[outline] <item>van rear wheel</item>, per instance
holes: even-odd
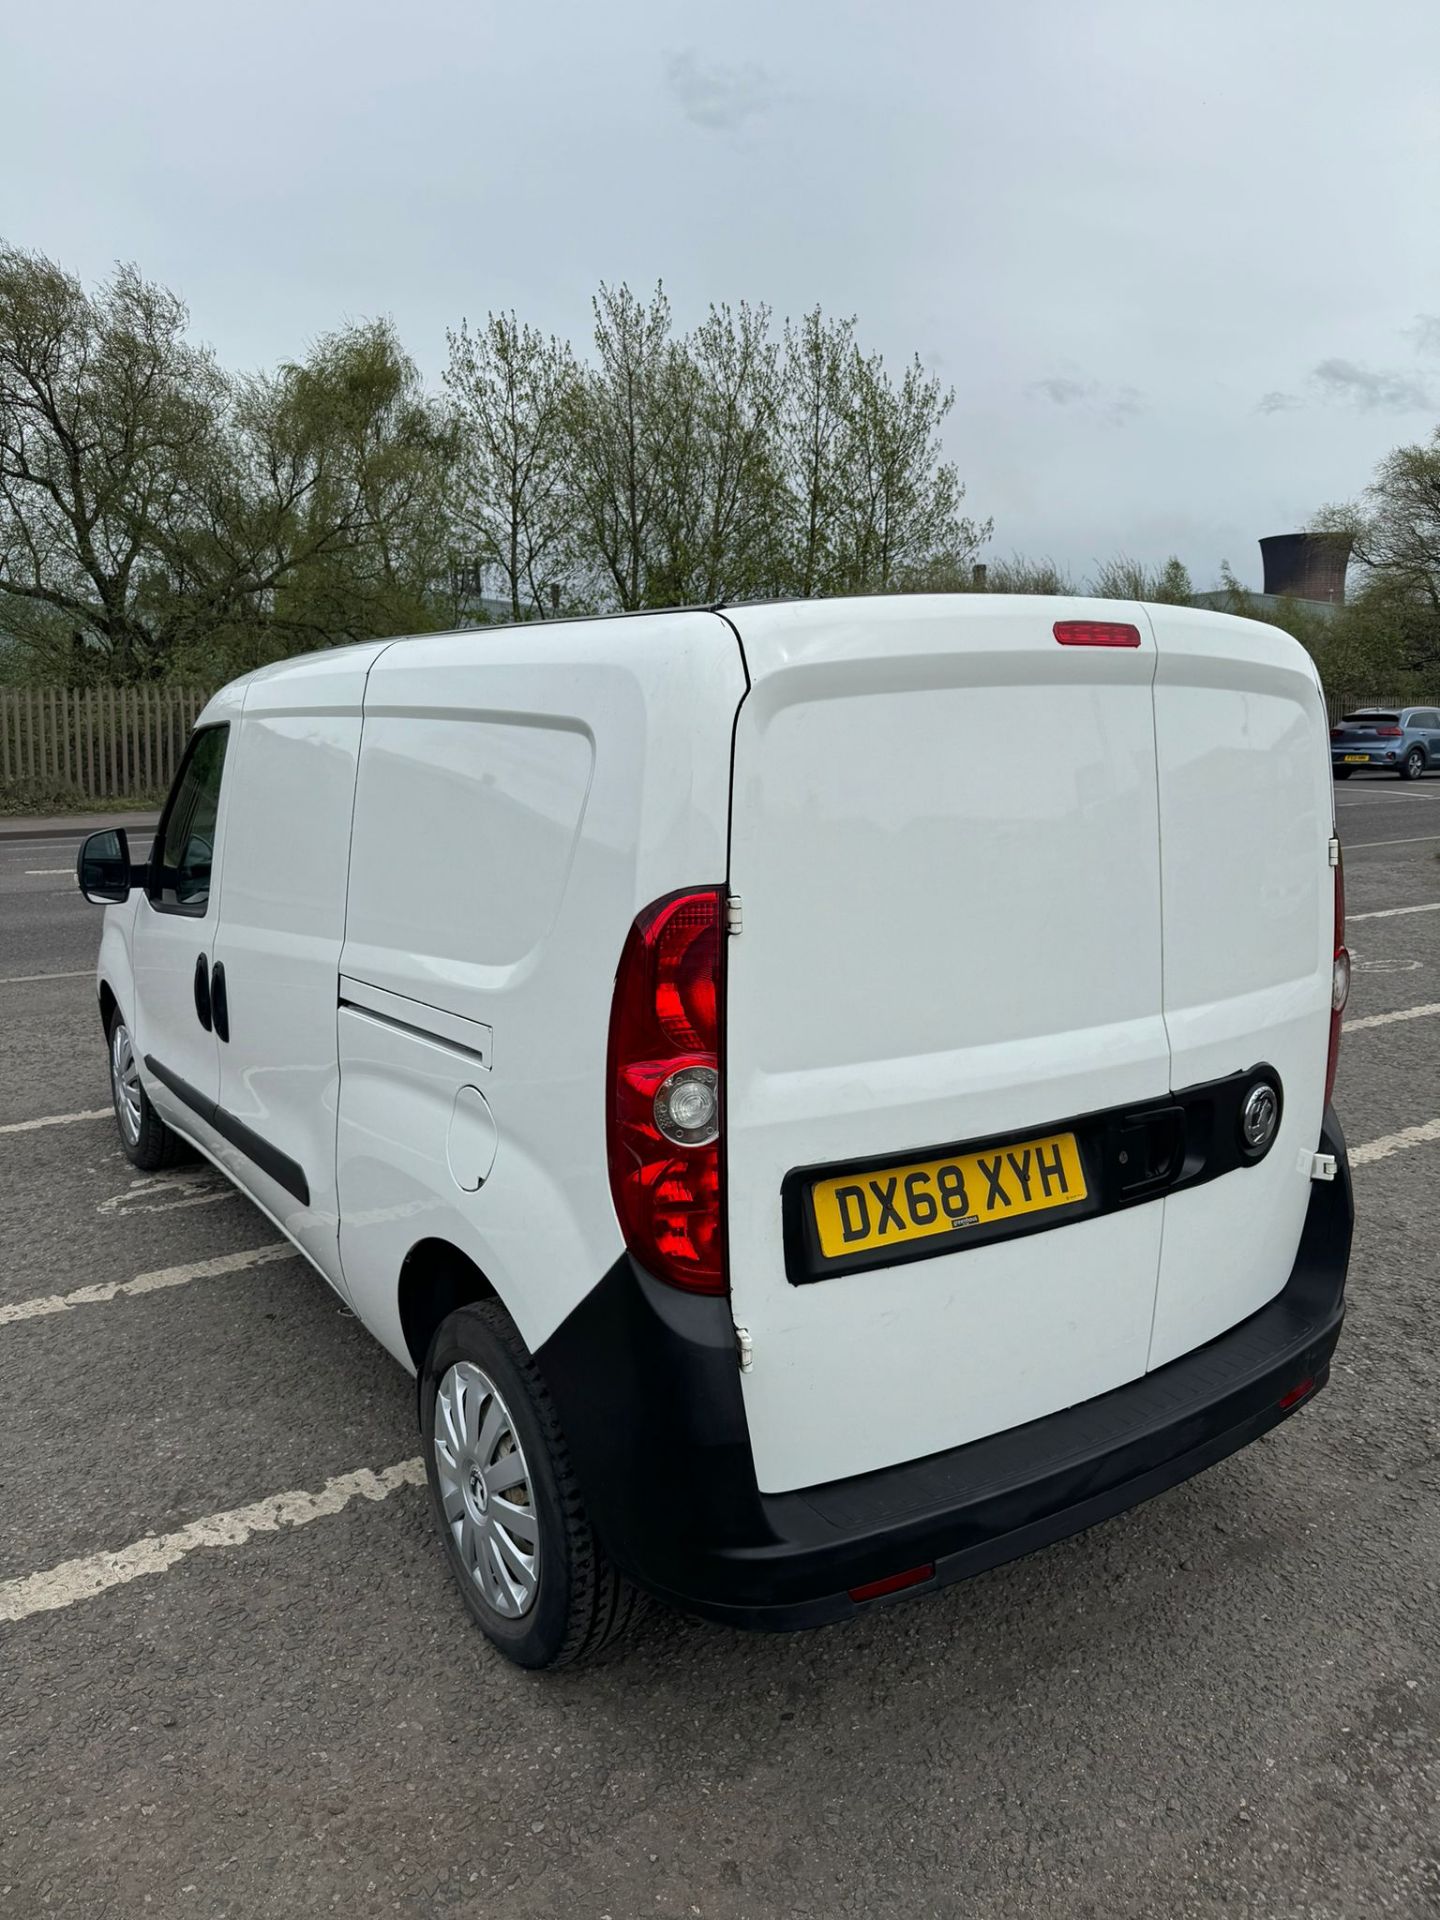
[[[588,1521],[553,1403],[516,1327],[496,1301],[460,1307],[436,1329],[421,1375],[420,1415],[431,1504],[450,1565],[472,1617],[496,1647],[521,1668],[552,1668],[591,1659],[627,1629],[636,1608],[636,1591],[609,1565]]]
[[[132,1036],[118,1007],[111,1015],[107,1038],[112,1098],[123,1149],[130,1160],[141,1171],[158,1171],[184,1157],[185,1145],[156,1113],[141,1085]]]

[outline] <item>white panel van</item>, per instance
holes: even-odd
[[[964,595],[760,605],[489,629],[340,649],[268,668],[226,687],[202,713],[148,858],[134,866],[122,832],[87,841],[79,881],[107,911],[97,975],[121,1140],[142,1169],[198,1147],[275,1221],[417,1381],[422,1441],[442,1545],[473,1617],[513,1661],[547,1667],[594,1652],[625,1623],[637,1587],[721,1622],[783,1628],[837,1621],[1041,1546],[1163,1490],[1264,1433],[1323,1386],[1340,1329],[1353,1212],[1343,1141],[1329,1104],[1348,973],[1325,709],[1313,664],[1286,634],[1216,613],[1079,600]]]

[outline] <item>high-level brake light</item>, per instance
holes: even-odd
[[[1139,629],[1131,623],[1090,620],[1074,620],[1054,622],[1053,630],[1056,641],[1063,646],[1080,646],[1122,648],[1137,648],[1142,644]]]

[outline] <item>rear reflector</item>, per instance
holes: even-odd
[[[1313,1391],[1316,1383],[1313,1376],[1307,1376],[1281,1398],[1277,1404],[1280,1410],[1287,1410],[1297,1405]]]
[[[1055,623],[1053,629],[1055,639],[1063,646],[1087,646],[1121,648],[1138,648],[1142,642],[1138,628],[1132,624],[1100,621],[1061,621]]]
[[[849,1597],[856,1602],[870,1601],[901,1590],[922,1584],[934,1577],[934,1563],[929,1563],[849,1589]]]

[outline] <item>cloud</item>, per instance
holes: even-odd
[[[1033,382],[1030,391],[1061,407],[1080,406],[1109,425],[1123,426],[1143,411],[1144,401],[1139,389],[1126,385],[1111,389],[1097,381],[1080,379],[1072,376],[1056,375]]]
[[[1344,405],[1368,412],[1398,412],[1430,411],[1440,408],[1440,395],[1431,381],[1421,373],[1403,369],[1374,369],[1338,355],[1317,363],[1307,377],[1303,391],[1271,390],[1260,397],[1256,410],[1266,415],[1297,409],[1313,402]],[[1420,352],[1440,354],[1440,317],[1421,315],[1407,332]]]
[[[1058,376],[1036,381],[1031,390],[1044,396],[1058,405],[1068,405],[1088,397],[1096,391],[1095,383],[1079,381],[1069,377]]]
[[[693,124],[712,131],[729,131],[740,127],[746,119],[769,109],[776,94],[767,72],[753,61],[737,65],[703,61],[692,49],[669,53],[665,60],[665,82],[685,115]]]
[[[1434,403],[1427,381],[1416,375],[1394,370],[1373,370],[1344,358],[1330,358],[1319,363],[1313,370],[1312,379],[1324,397],[1352,404],[1365,411],[1428,411]]]

